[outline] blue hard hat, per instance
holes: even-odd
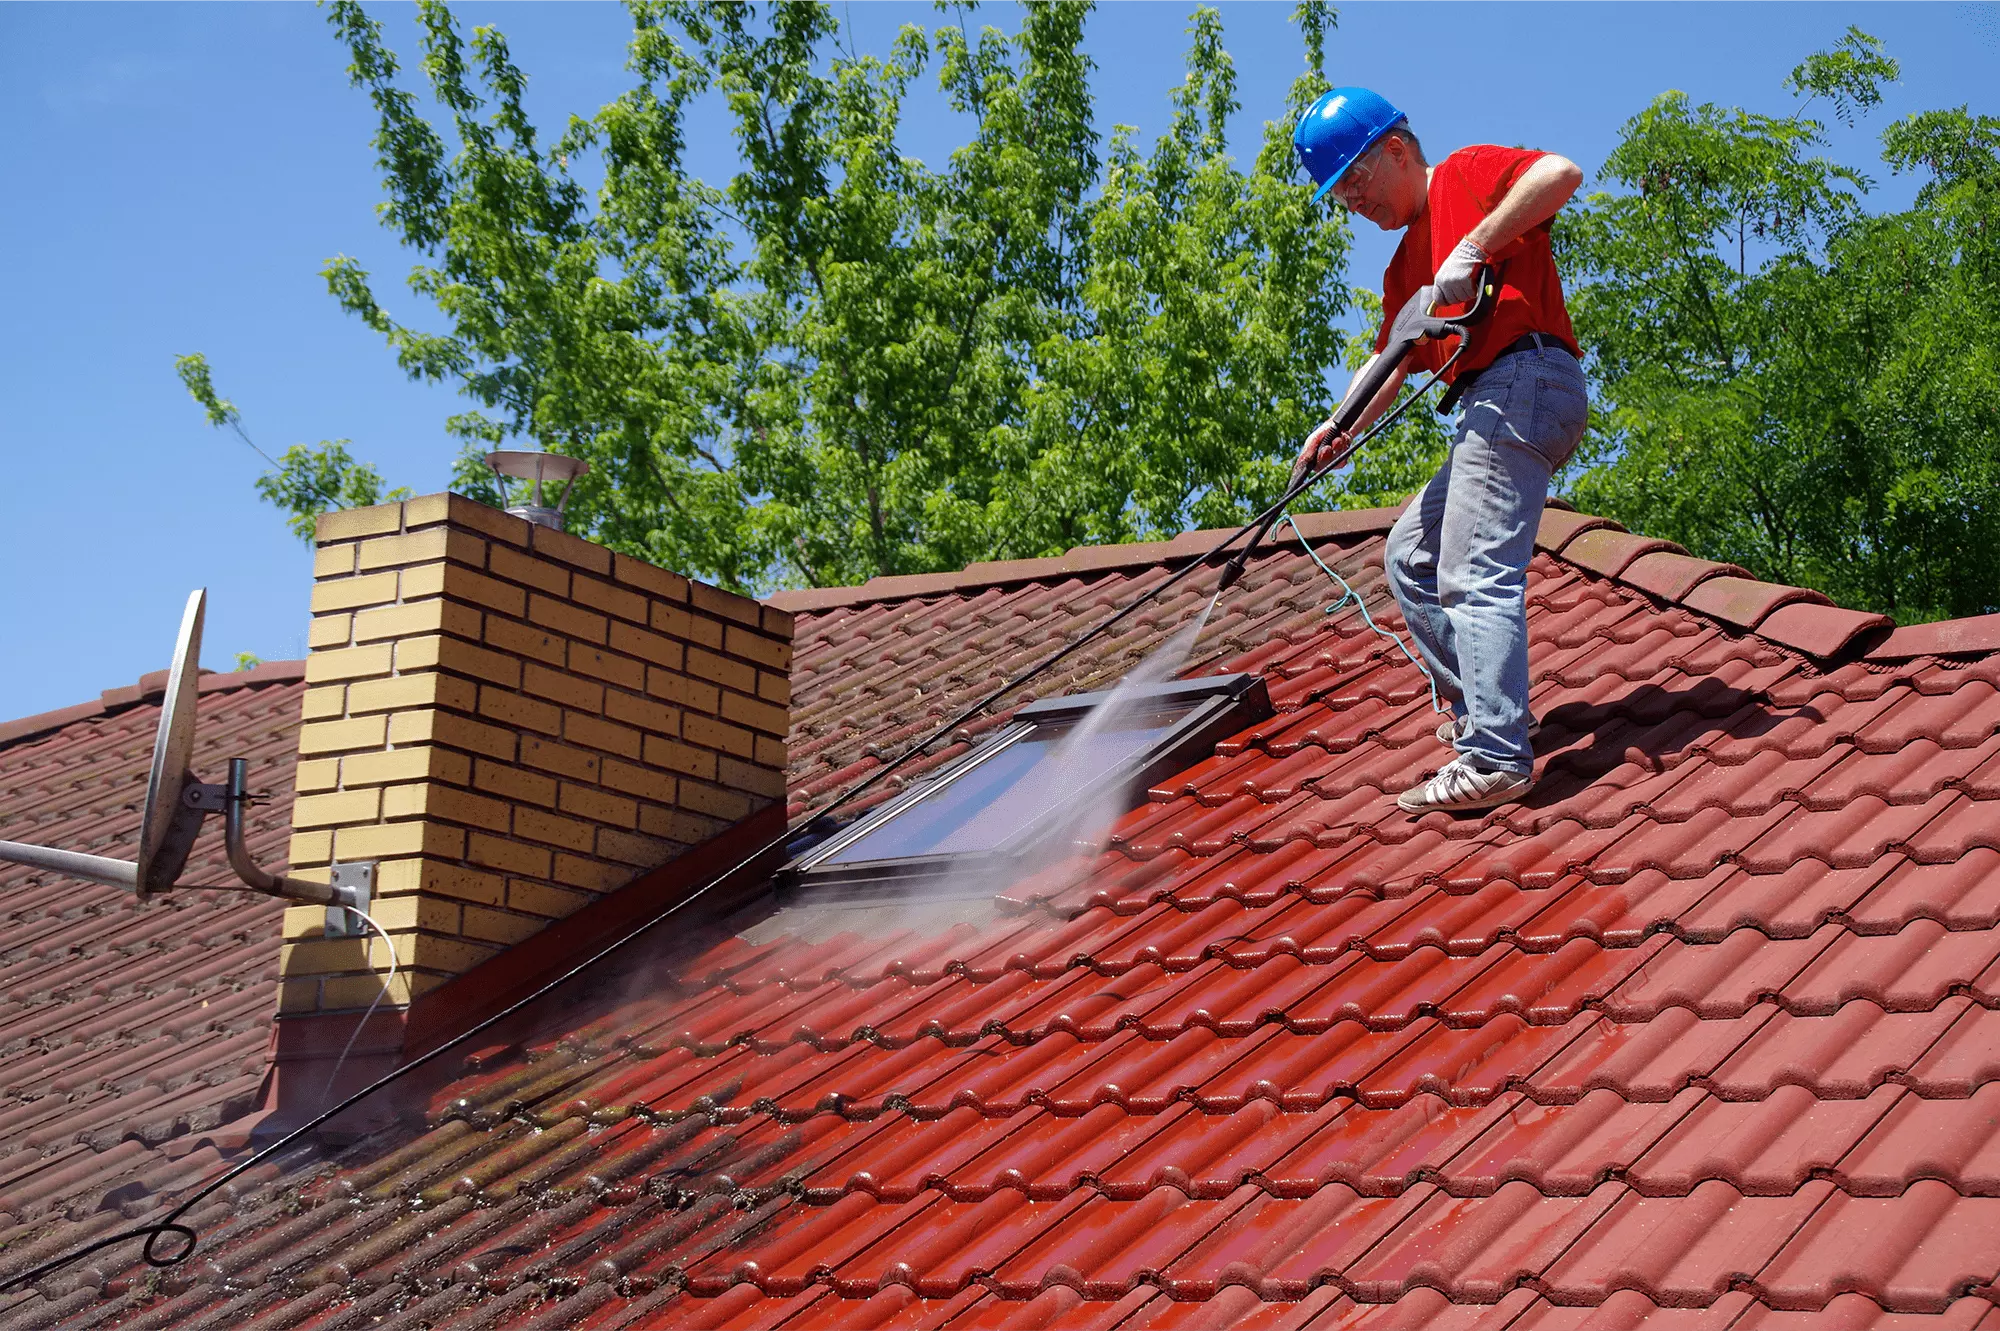
[[[1402,112],[1375,92],[1361,87],[1340,87],[1323,94],[1300,118],[1292,139],[1299,158],[1318,186],[1313,201],[1318,202],[1349,167],[1392,128],[1406,119]]]

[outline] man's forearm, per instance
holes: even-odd
[[[1466,236],[1489,255],[1496,253],[1533,227],[1550,218],[1573,196],[1583,179],[1582,170],[1568,159],[1549,153],[1531,164],[1494,209]]]
[[[1358,437],[1391,406],[1407,377],[1407,369],[1400,368],[1387,379],[1362,411],[1348,431],[1349,435]],[[1356,374],[1350,385],[1350,390],[1374,364],[1377,357],[1371,357]]]

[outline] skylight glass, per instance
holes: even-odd
[[[954,779],[937,784],[909,806],[827,858],[828,865],[919,856],[992,852],[1069,801],[1088,776],[1116,771],[1163,738],[1192,709],[1188,703],[1122,717],[1103,728],[1079,735],[1079,723],[1032,726]]]
[[[788,897],[802,891],[894,892],[895,881],[949,879],[935,890],[981,892],[1011,872],[1032,871],[1038,860],[1071,844],[1085,829],[1114,819],[1142,797],[1146,786],[1207,756],[1219,740],[1272,713],[1261,676],[1231,675],[1152,683],[1135,690],[1129,682],[1114,693],[1065,696],[1028,704],[987,741],[910,790],[832,834],[807,843],[779,877],[779,891]]]

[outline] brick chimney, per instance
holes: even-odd
[[[325,910],[298,906],[285,913],[280,1018],[355,1012],[375,1000],[401,1008],[784,798],[792,623],[789,614],[450,494],[324,515],[319,523],[290,862],[293,873],[323,878],[335,863],[375,862],[373,915],[393,939],[398,972],[393,981],[383,940],[324,937]]]

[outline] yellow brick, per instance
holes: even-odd
[[[281,984],[278,1008],[279,1013],[285,1015],[318,1011],[320,980],[315,975],[284,980]]]
[[[590,824],[573,819],[561,817],[538,809],[523,807],[514,810],[514,833],[518,838],[577,851],[588,851],[592,848],[594,830]]]
[[[341,717],[347,709],[347,688],[343,685],[333,685],[307,689],[302,702],[302,719],[309,722]]]
[[[790,683],[787,677],[760,670],[758,676],[758,696],[765,701],[781,706],[788,706],[791,699]]]
[[[387,818],[423,816],[497,832],[506,832],[509,828],[512,809],[505,802],[440,784],[417,783],[388,787],[382,791],[382,813]]]
[[[291,942],[323,936],[325,913],[325,907],[317,905],[295,905],[286,907],[283,913],[282,937],[284,941]]]
[[[332,834],[326,830],[293,834],[290,838],[287,858],[290,869],[295,871],[304,867],[328,864],[332,858]]]
[[[542,919],[477,907],[469,906],[464,909],[462,936],[475,940],[510,945],[539,932],[547,923]]]
[[[306,974],[325,974],[369,970],[368,948],[362,938],[324,939],[301,939],[280,946],[280,973],[288,977]]]
[[[725,631],[725,648],[730,654],[748,659],[768,669],[781,672],[787,669],[793,656],[790,642],[768,638],[735,625],[728,625]]]
[[[474,863],[512,873],[541,878],[549,877],[550,852],[538,847],[526,845],[515,840],[481,833],[472,833],[465,857]]]
[[[755,762],[783,773],[788,768],[788,745],[784,742],[761,735],[756,737],[754,752]]]
[[[795,618],[791,613],[766,604],[762,609],[762,629],[767,634],[791,642],[795,637]]]
[[[754,628],[761,624],[760,607],[755,601],[722,590],[700,581],[690,581],[690,601],[696,609],[713,616],[738,622]]]
[[[591,900],[587,894],[569,891],[540,882],[516,880],[508,882],[507,904],[510,908],[554,919],[564,918]],[[631,874],[625,873],[620,880],[620,884],[630,881]]]
[[[378,898],[394,893],[421,893],[495,905],[504,899],[505,883],[503,878],[459,865],[443,864],[433,860],[401,860],[378,865],[376,877]]]
[[[430,599],[364,610],[354,616],[354,638],[356,642],[369,642],[443,632],[476,640],[480,637],[482,615],[471,607],[440,599]]]
[[[564,723],[564,736],[571,742],[637,760],[642,754],[643,737],[639,732],[628,727],[611,723],[582,712],[566,712]]]
[[[402,1006],[411,1003],[411,975],[404,969],[391,978],[386,973],[377,975],[334,976],[323,979],[319,1010],[327,1012],[365,1010],[376,1002],[379,995],[382,1006]]]
[[[460,495],[439,493],[406,501],[404,523],[406,531],[439,522],[447,521],[485,536],[523,547],[528,544],[530,525],[523,520]]]
[[[636,659],[618,655],[580,643],[571,643],[568,663],[571,671],[619,685],[629,689],[638,690],[644,687],[646,667]]]
[[[637,593],[607,582],[602,582],[579,575],[573,579],[570,596],[576,603],[594,608],[616,618],[628,620],[643,625],[648,621],[648,599]]]
[[[786,709],[732,692],[725,691],[722,697],[721,712],[722,718],[776,737],[787,736],[789,729],[789,717]]]
[[[692,781],[682,781],[679,803],[683,809],[708,815],[729,822],[740,820],[751,811],[755,803],[750,797],[739,792]]]
[[[747,694],[754,694],[756,685],[756,670],[751,666],[699,648],[689,648],[687,655],[687,671],[691,675],[706,679]]]
[[[684,662],[684,648],[682,643],[632,626],[622,622],[612,622],[609,632],[609,644],[612,649],[630,656],[640,657],[654,665],[674,670],[682,669]]]
[[[599,683],[530,663],[524,669],[522,687],[528,692],[559,702],[573,709],[595,712],[600,711],[603,705],[603,688]]]
[[[598,831],[596,848],[598,856],[641,868],[652,868],[666,862],[675,852],[675,847],[652,838],[606,828]]]
[[[719,709],[720,688],[714,684],[689,678],[685,675],[650,667],[647,673],[647,692],[692,710],[714,715]]]
[[[295,766],[294,787],[295,791],[302,793],[330,790],[340,785],[339,769],[340,765],[338,758],[300,760]]]
[[[525,612],[526,593],[522,589],[453,563],[435,563],[405,568],[401,574],[401,593],[404,600],[412,600],[441,595],[453,600],[472,604],[518,618]]]
[[[499,953],[499,948],[458,938],[449,938],[432,934],[412,935],[418,942],[413,964],[454,974],[462,974]],[[381,946],[377,939],[377,949]]]
[[[351,540],[400,530],[403,509],[398,502],[373,506],[325,512],[317,516],[315,541],[322,545],[337,541]]]
[[[612,576],[616,581],[638,589],[654,597],[678,601],[686,600],[688,584],[686,579],[677,574],[623,554],[613,554]]]
[[[385,718],[378,716],[309,723],[301,726],[299,750],[302,755],[325,754],[352,750],[380,748],[384,742]]]
[[[751,758],[754,753],[754,736],[748,731],[732,725],[690,712],[684,714],[682,726],[684,738],[694,743],[726,752],[742,758]]]
[[[608,718],[634,725],[656,734],[675,736],[679,734],[679,713],[676,709],[633,694],[612,690],[606,694],[604,712]]]
[[[405,711],[438,706],[469,712],[475,706],[477,686],[470,681],[451,676],[425,672],[359,682],[348,687],[347,709],[356,715],[380,711]]]
[[[473,783],[475,787],[517,803],[529,803],[553,808],[556,802],[557,782],[549,777],[482,759],[475,765]]]
[[[567,600],[571,575],[566,568],[503,546],[495,546],[490,553],[489,568],[496,575]]]
[[[568,648],[567,640],[544,629],[497,617],[488,617],[485,628],[485,640],[489,646],[513,656],[540,661],[559,668],[565,664]]]
[[[452,515],[451,500],[455,497],[446,492],[438,492],[403,501],[403,526],[405,530],[412,530],[446,520]]]
[[[392,602],[398,598],[398,574],[392,571],[362,576],[324,581],[316,584],[311,595],[310,608],[314,614]]]
[[[391,646],[385,643],[368,646],[331,649],[312,653],[306,660],[305,677],[309,684],[389,674],[391,664]]]
[[[637,825],[637,804],[634,800],[590,787],[563,782],[559,804],[563,812],[589,819],[598,823],[631,829]]]
[[[405,895],[380,899],[371,908],[370,914],[388,932],[407,932],[421,929],[433,932],[454,933],[460,926],[462,907],[458,902],[427,895]]]
[[[359,565],[362,572],[447,559],[477,568],[485,563],[485,543],[473,534],[441,526],[405,535],[379,537],[363,541],[360,546]]]
[[[335,853],[342,862],[379,859],[402,855],[422,855],[457,859],[464,854],[465,831],[424,820],[364,827],[339,828],[335,834]]]
[[[389,719],[388,736],[390,742],[398,745],[434,742],[504,760],[513,759],[518,744],[513,732],[467,719],[451,713],[429,710],[397,713]]]
[[[348,787],[379,785],[395,782],[431,780],[463,785],[470,783],[472,760],[458,752],[425,746],[418,746],[347,757],[342,764],[342,781]]]
[[[648,736],[645,742],[644,759],[649,766],[712,780],[716,773],[717,755],[710,751],[670,740]]]
[[[606,893],[624,886],[633,880],[634,874],[629,866],[611,864],[558,852],[555,857],[553,876],[557,882],[596,893]]]
[[[560,735],[562,711],[559,707],[521,694],[487,687],[482,689],[479,710],[480,714],[517,730],[526,729],[552,735]]]
[[[719,760],[717,778],[719,783],[729,788],[768,798],[783,798],[787,792],[786,774],[782,771],[725,757]]]
[[[706,616],[691,615],[688,611],[678,606],[656,603],[652,608],[651,623],[653,628],[674,638],[718,649],[723,645],[723,625]]]
[[[372,789],[316,795],[300,795],[294,799],[292,819],[294,828],[303,829],[373,821],[377,817],[380,804],[378,791]]]
[[[645,834],[681,843],[690,846],[702,843],[728,826],[726,822],[677,809],[662,808],[657,806],[645,806],[641,809],[640,830]]]
[[[672,804],[678,784],[675,777],[653,769],[626,763],[613,758],[607,758],[602,761],[601,781],[606,786],[620,791],[664,804]]]
[[[553,528],[536,526],[531,533],[531,546],[537,554],[602,575],[609,573],[611,565],[611,552],[606,548]]]
[[[314,617],[310,622],[307,639],[309,649],[335,648],[348,645],[351,641],[352,615],[347,612]]]
[[[606,641],[608,621],[604,616],[540,594],[530,595],[527,616],[533,622],[553,629],[573,639],[600,645]]]
[[[358,547],[351,543],[317,546],[314,553],[313,575],[316,579],[348,576],[356,571],[356,552]]]
[[[401,672],[442,669],[511,687],[519,687],[522,664],[513,658],[455,638],[426,636],[401,640],[394,644],[397,668]]]
[[[599,760],[597,755],[533,736],[523,736],[520,743],[520,760],[523,765],[594,783],[598,780]]]

